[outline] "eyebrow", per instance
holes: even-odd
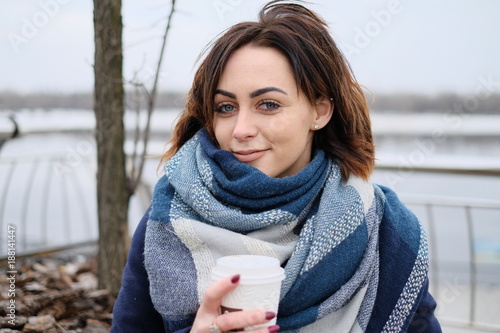
[[[288,95],[285,91],[279,88],[275,87],[266,87],[257,90],[251,93],[250,96],[252,98],[256,97],[268,92],[273,91],[279,92],[285,95]]]
[[[270,86],[272,87],[267,87],[259,89],[251,93],[249,97],[254,98],[271,91],[274,91],[279,92],[285,95],[288,95],[285,91],[279,88]],[[235,94],[221,89],[217,89],[215,93],[216,94],[220,94],[226,96],[230,98],[236,99],[236,95]]]
[[[230,98],[236,99],[236,95],[227,91],[221,89],[217,89],[215,93],[216,94],[220,94],[226,96]]]

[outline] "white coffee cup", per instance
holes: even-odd
[[[212,271],[212,280],[217,281],[225,277],[240,274],[240,280],[239,285],[222,299],[221,309],[221,313],[246,310],[251,310],[260,309],[273,312],[277,314],[280,296],[281,282],[285,278],[284,269],[281,268],[279,260],[273,257],[252,255],[234,255],[218,258],[216,266]],[[260,326],[270,326],[276,324],[276,317],[266,324]]]

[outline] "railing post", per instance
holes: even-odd
[[[31,195],[35,177],[35,175],[38,169],[39,163],[40,163],[38,159],[35,159],[32,164],[31,170],[28,176],[28,184],[24,196],[22,206],[26,209],[23,209],[20,223],[21,231],[21,238],[20,236],[21,242],[19,248],[22,250],[28,248],[28,232],[27,234],[28,226],[27,220],[28,218],[28,213],[31,209],[26,208],[30,206],[30,195]]]
[[[469,244],[470,262],[470,317],[469,319],[471,324],[475,322],[475,315],[476,293],[476,270],[477,266],[476,257],[475,240],[472,219],[471,210],[471,206],[465,206],[466,219],[468,230],[468,234],[469,238],[468,240]]]
[[[434,218],[432,210],[432,204],[427,204],[425,205],[428,224],[429,234],[428,241],[432,252],[432,256],[430,256],[430,265],[432,276],[433,293],[436,299],[439,299],[439,271],[436,258],[438,257],[437,253],[438,253],[436,242],[436,236]]]
[[[41,242],[45,247],[48,242],[48,235],[49,231],[48,224],[48,207],[50,186],[52,177],[52,170],[49,165],[45,179],[45,183],[43,187],[44,188],[43,193],[48,194],[44,196],[44,201],[42,204],[42,210],[40,215],[41,219],[41,224],[42,232],[41,230],[42,238]]]

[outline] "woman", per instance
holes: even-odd
[[[267,322],[277,314],[263,311],[248,311],[219,314],[220,298],[238,285],[239,274],[211,285],[209,275],[217,257],[234,254],[253,254],[273,256],[279,259],[286,272],[276,325],[254,329],[248,332],[441,332],[433,312],[436,304],[428,292],[427,268],[428,264],[425,235],[416,217],[403,206],[391,190],[369,184],[369,178],[374,166],[374,152],[368,110],[361,88],[355,81],[346,62],[331,37],[323,20],[301,5],[272,1],[261,10],[258,22],[245,22],[232,27],[214,43],[196,73],[186,107],[174,130],[171,147],[165,155],[165,173],[156,186],[152,204],[135,233],[123,277],[123,284],[115,306],[112,332],[224,332]]]

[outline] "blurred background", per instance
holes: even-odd
[[[500,64],[499,21],[500,2],[492,0],[469,0],[417,1],[405,0],[339,1],[313,0],[309,7],[322,15],[329,24],[333,36],[349,62],[358,81],[364,86],[371,113],[377,151],[377,167],[372,181],[394,188],[420,219],[427,231],[431,254],[431,289],[438,302],[438,314],[447,332],[500,332]],[[0,18],[0,256],[5,257],[7,250],[7,225],[16,225],[18,238],[18,252],[27,254],[51,248],[92,244],[98,237],[95,188],[96,158],[93,105],[93,70],[94,48],[92,1],[40,0],[3,3]],[[198,56],[208,43],[226,28],[243,20],[254,20],[265,1],[257,0],[177,0],[160,75],[158,101],[153,115],[148,157],[140,188],[132,198],[129,215],[129,227],[131,234],[148,205],[154,184],[161,174],[158,163],[192,80]],[[124,82],[140,82],[148,87],[152,86],[171,2],[155,0],[135,1],[123,0]],[[126,85],[126,152],[132,152],[135,125],[145,123],[144,101],[133,94],[133,85]]]

